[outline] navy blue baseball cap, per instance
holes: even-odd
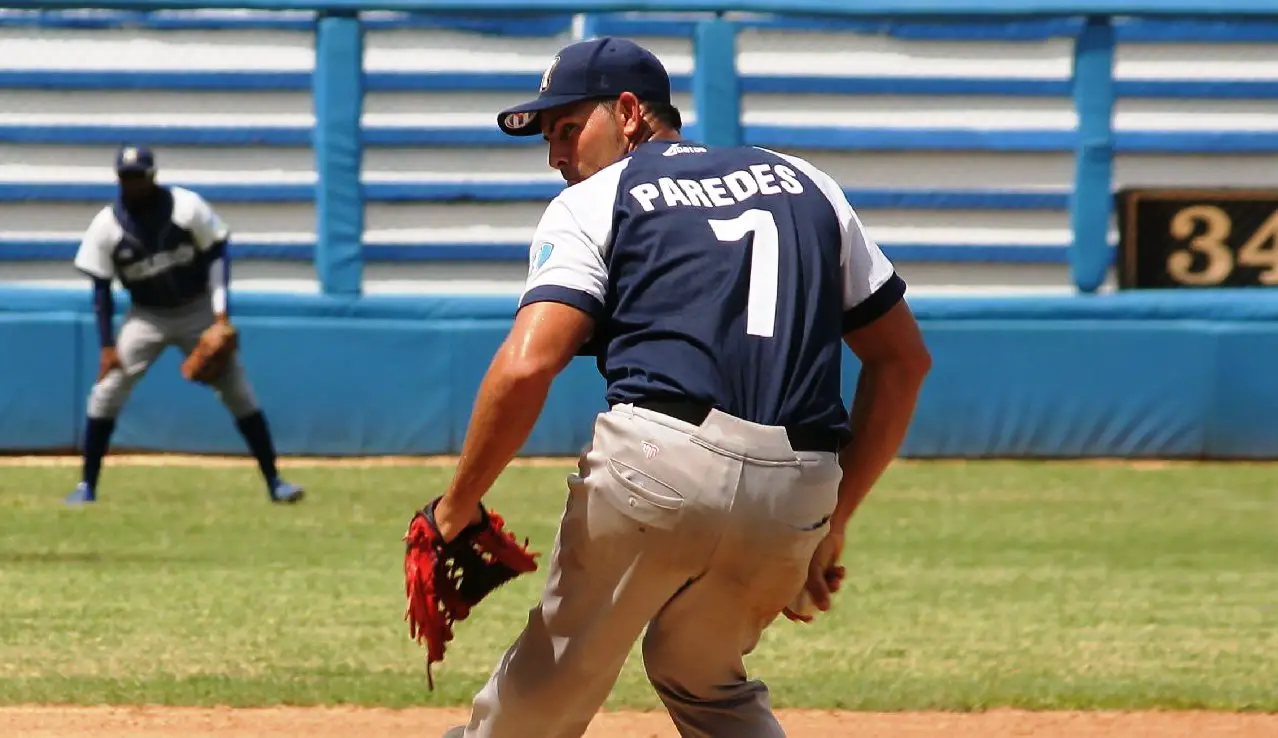
[[[117,150],[115,158],[115,170],[117,174],[135,173],[146,174],[155,174],[155,162],[153,153],[146,147],[126,145]]]
[[[541,133],[538,113],[550,108],[591,99],[614,98],[627,91],[645,101],[669,103],[671,98],[669,75],[660,61],[648,50],[629,40],[612,37],[602,37],[574,43],[560,50],[543,74],[537,98],[501,111],[498,115],[498,126],[506,135],[527,136]]]

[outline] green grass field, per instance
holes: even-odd
[[[1093,708],[1189,708],[1278,712],[1278,467],[1202,465],[1143,470],[1119,465],[982,462],[896,465],[854,520],[846,561],[850,579],[833,612],[809,627],[778,621],[748,664],[774,687],[776,705],[866,709]],[[500,591],[460,627],[444,664],[435,667],[437,691],[426,691],[422,647],[410,642],[403,619],[402,533],[413,511],[443,487],[447,469],[427,467],[297,467],[288,474],[312,492],[298,507],[270,506],[252,468],[123,467],[107,465],[101,503],[88,509],[67,509],[60,500],[78,478],[75,468],[0,467],[0,703],[316,704],[341,703],[394,706],[466,703],[520,626],[544,579],[544,570]],[[562,504],[563,468],[511,468],[487,501],[547,552]],[[631,660],[606,708],[655,708],[637,659]]]

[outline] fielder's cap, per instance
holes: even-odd
[[[629,40],[612,37],[602,37],[572,44],[560,50],[542,75],[538,98],[501,111],[498,116],[498,127],[508,135],[517,136],[535,135],[541,132],[538,113],[550,108],[591,99],[615,98],[624,92],[630,92],[645,101],[669,103],[671,94],[669,75],[660,61],[648,50]]]
[[[115,159],[115,170],[117,174],[132,173],[153,174],[155,170],[154,154],[147,148],[138,146],[123,146],[117,151]]]

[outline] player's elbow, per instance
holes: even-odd
[[[512,383],[521,386],[534,387],[542,385],[550,385],[558,371],[558,366],[542,357],[534,357],[526,356],[513,359],[506,367],[506,374]]]
[[[866,368],[891,376],[919,387],[932,369],[932,357],[918,324],[905,302],[901,301],[877,320],[846,335],[844,340]]]
[[[546,388],[567,365],[590,333],[592,326],[589,316],[576,308],[551,302],[538,302],[518,310],[514,326],[500,352],[501,369],[508,382],[522,388],[537,390]]]
[[[920,386],[931,371],[933,364],[932,356],[926,345],[921,342],[910,342],[896,357],[893,363],[894,369],[899,372],[906,378],[913,381]]]
[[[877,381],[890,383],[894,387],[896,392],[917,396],[932,368],[932,358],[930,352],[920,344],[912,346],[902,346],[897,350],[877,355],[862,362],[864,371],[877,378]]]
[[[546,397],[549,392],[556,373],[548,363],[530,358],[509,357],[498,365],[494,385],[502,395],[527,399]]]
[[[562,367],[562,363],[557,355],[545,351],[531,350],[529,346],[516,343],[508,343],[502,353],[500,369],[506,384],[520,391],[537,391],[549,386]]]

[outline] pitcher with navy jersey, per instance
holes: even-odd
[[[156,184],[154,154],[144,147],[124,146],[117,151],[115,167],[120,193],[115,203],[102,208],[91,222],[75,256],[74,266],[92,279],[100,349],[100,371],[88,398],[84,437],[82,481],[66,499],[71,505],[96,502],[101,468],[118,417],[134,387],[165,349],[172,345],[187,355],[214,321],[228,321],[229,283],[228,229],[205,200],[190,189]],[[272,502],[297,502],[304,490],[281,479],[276,468],[276,453],[267,422],[238,356],[213,387],[256,459]],[[117,336],[114,332],[112,285],[117,279],[129,293],[131,303]]]
[[[511,330],[480,385],[457,471],[435,513],[446,540],[479,516],[479,501],[530,434],[553,380],[575,355],[593,356],[603,378],[608,409],[595,417],[592,439],[567,482],[567,498],[541,599],[473,702],[469,724],[451,730],[448,738],[576,738],[606,699],[635,641],[642,636],[643,667],[682,737],[774,738],[784,735],[763,682],[747,675],[743,660],[779,615],[807,623],[829,608],[846,572],[839,563],[849,519],[897,451],[908,427],[930,358],[894,267],[867,233],[837,181],[804,159],[752,146],[716,148],[683,137],[666,70],[652,53],[624,39],[599,38],[566,46],[548,65],[537,98],[499,113],[498,126],[510,136],[544,136],[550,164],[570,185],[548,204],[530,244],[529,274]],[[862,363],[850,409],[841,394],[845,345]]]

